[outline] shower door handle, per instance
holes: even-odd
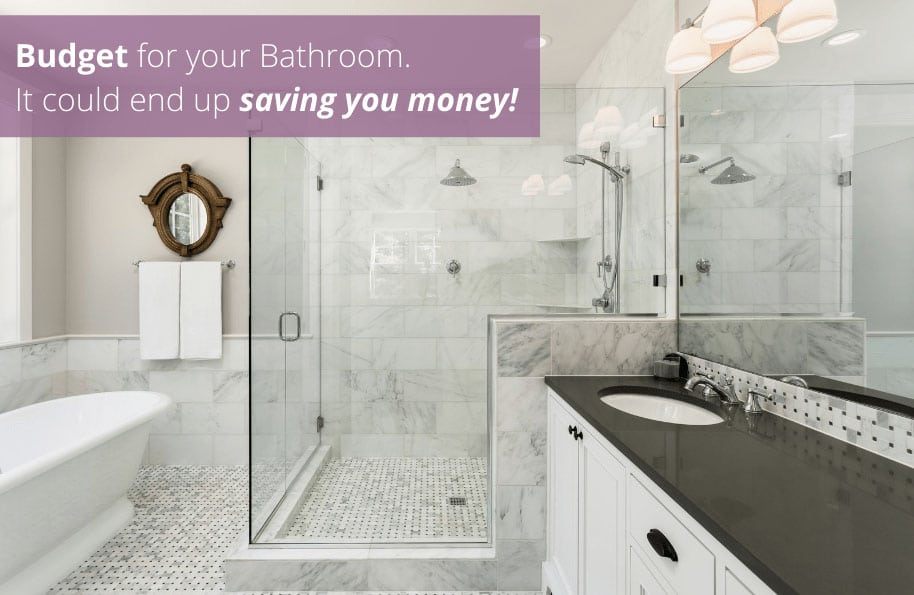
[[[301,336],[301,318],[299,314],[295,312],[290,311],[288,312],[284,312],[279,316],[278,325],[278,334],[280,339],[285,342],[293,342],[299,340]],[[290,336],[285,335],[285,318],[292,315],[295,319],[296,325],[295,335]]]

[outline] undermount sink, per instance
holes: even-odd
[[[618,393],[602,397],[601,401],[609,406],[629,414],[657,421],[686,425],[711,425],[723,422],[723,418],[712,412],[702,407],[674,399],[644,394]]]

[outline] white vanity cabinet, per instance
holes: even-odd
[[[547,553],[552,579],[558,586],[552,589],[556,593],[599,595],[609,593],[623,593],[625,589],[625,515],[624,498],[626,474],[623,464],[603,446],[590,429],[586,429],[574,415],[559,400],[549,399],[548,451],[549,545]]]
[[[544,588],[556,595],[773,595],[772,591],[622,454],[550,390],[548,404],[548,547],[543,575]]]

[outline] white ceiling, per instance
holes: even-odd
[[[866,35],[853,43],[836,47],[822,46],[824,37],[800,43],[780,45],[781,59],[776,65],[761,72],[743,75],[730,73],[727,68],[729,55],[725,55],[692,79],[688,85],[810,83],[845,83],[914,82],[914,33],[911,28],[914,18],[914,0],[837,0],[839,24],[830,34],[860,28],[867,29]],[[776,30],[776,16],[768,25]]]
[[[554,42],[542,51],[541,61],[542,85],[569,85],[574,83],[636,0],[463,0],[459,2],[438,0],[224,0],[217,3],[210,0],[60,0],[3,0],[0,14],[306,14],[529,14],[541,16],[541,32],[551,36]]]

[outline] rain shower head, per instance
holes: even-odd
[[[581,165],[585,165],[585,162],[590,162],[600,166],[607,170],[618,182],[624,179],[627,172],[627,168],[621,168],[621,170],[616,167],[582,154],[574,154],[565,157],[564,161],[571,164]]]
[[[684,153],[680,155],[679,163],[686,164],[693,163],[699,161],[699,156],[694,154],[688,153]]]
[[[718,161],[707,166],[702,167],[698,170],[700,174],[704,174],[710,169],[728,161],[731,164],[720,174],[710,182],[714,185],[725,185],[745,183],[756,179],[756,176],[748,173],[742,168],[736,165],[733,157],[726,157]]]
[[[478,181],[471,176],[461,167],[459,158],[457,159],[447,176],[440,181],[442,185],[455,187],[473,185]]]

